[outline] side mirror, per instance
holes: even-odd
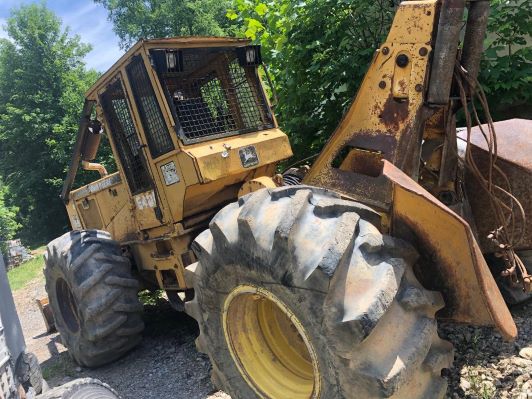
[[[91,120],[88,125],[81,151],[82,161],[93,161],[96,157],[100,142],[103,129],[100,123],[96,120]]]

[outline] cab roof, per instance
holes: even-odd
[[[114,77],[117,71],[142,49],[145,51],[152,49],[171,49],[194,48],[221,47],[241,47],[250,44],[250,40],[248,39],[226,37],[204,36],[181,36],[181,37],[150,39],[141,39],[134,45],[111,66],[91,87],[86,93],[85,97],[90,100],[95,100],[98,92],[100,88],[108,84],[110,79]]]

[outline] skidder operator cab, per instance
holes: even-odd
[[[86,95],[86,102],[72,162],[62,194],[74,228],[94,228],[108,230],[119,240],[150,236],[149,230],[164,225],[171,231],[182,229],[183,220],[194,216],[194,226],[246,191],[249,184],[275,186],[270,178],[278,162],[292,155],[287,136],[279,130],[261,81],[259,68],[262,64],[260,46],[250,45],[249,40],[205,37],[141,40],[134,46],[98,80]],[[110,175],[99,163],[91,163],[96,157],[100,139],[99,122],[105,127],[120,172]],[[80,160],[83,169],[98,170],[102,178],[84,187],[70,191]],[[117,221],[115,213],[131,195],[129,226]],[[107,198],[109,189],[118,195]]]

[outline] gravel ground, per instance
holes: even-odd
[[[515,342],[504,342],[499,334],[492,329],[486,328],[477,328],[447,323],[440,326],[440,336],[451,341],[455,347],[455,360],[453,369],[449,370],[450,388],[448,392],[448,398],[507,398],[532,399],[532,302],[512,309],[512,313],[518,328],[519,336]]]
[[[195,322],[184,314],[175,312],[165,303],[156,306],[147,306],[145,313],[146,328],[142,344],[124,358],[110,365],[94,370],[80,368],[70,360],[68,353],[62,345],[58,334],[46,334],[44,324],[35,302],[36,298],[44,296],[44,281],[40,278],[31,282],[25,288],[13,293],[29,350],[34,352],[40,360],[44,374],[51,386],[59,385],[75,378],[86,377],[98,378],[115,388],[123,399],[174,398],[201,399],[231,399],[224,392],[216,392],[210,381],[208,357],[196,351],[194,343],[198,330]],[[532,399],[532,302],[512,310],[519,330],[519,338],[513,343],[503,342],[499,334],[492,329],[463,326],[447,323],[440,326],[440,335],[455,344],[455,367],[447,373],[450,383],[447,396],[451,399],[460,398],[507,398]]]

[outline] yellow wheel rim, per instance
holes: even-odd
[[[320,378],[316,353],[301,323],[285,304],[272,293],[263,288],[247,285],[240,285],[229,294],[224,304],[223,319],[224,334],[231,354],[241,374],[254,391],[262,398],[275,399],[299,399],[318,398],[320,390]]]

